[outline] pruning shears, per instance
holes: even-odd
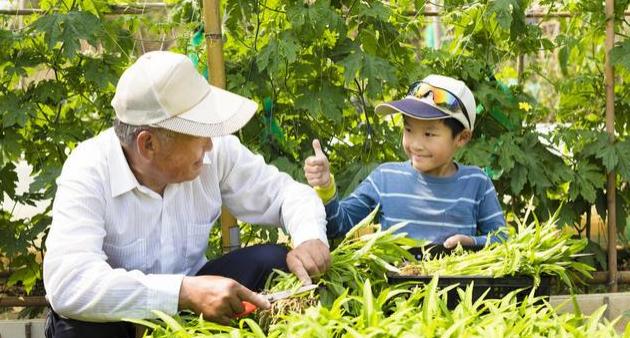
[[[279,300],[288,298],[308,292],[317,288],[318,287],[315,283],[310,285],[302,286],[298,289],[294,289],[286,290],[269,294],[263,295],[267,300],[271,303],[275,302]],[[235,318],[239,318],[247,315],[253,312],[257,309],[257,306],[247,301],[241,301],[242,306],[244,307],[244,311],[240,313],[234,315]]]

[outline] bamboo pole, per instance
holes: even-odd
[[[48,302],[46,300],[44,296],[26,296],[22,297],[18,296],[0,296],[0,307],[43,307],[48,306]]]
[[[226,81],[223,52],[223,40],[221,28],[220,9],[220,0],[203,0],[203,12],[206,43],[208,71],[208,80],[213,85],[225,89],[226,85]],[[235,217],[223,206],[220,219],[223,253],[229,252],[240,247],[240,231]]]
[[[614,70],[610,56],[611,51],[614,46],[615,31],[614,30],[614,0],[606,0],[605,6],[606,16],[606,33],[605,48],[606,52],[605,65],[606,112],[606,129],[609,135],[609,140],[612,146],[615,140],[615,132],[614,123],[615,119],[614,102],[615,98],[614,91]],[[608,173],[607,188],[607,201],[608,211],[607,215],[608,221],[608,255],[609,277],[609,288],[612,293],[618,291],[616,239],[617,241],[616,213],[616,174],[614,170]]]
[[[610,272],[608,271],[598,271],[592,273],[592,278],[586,281],[590,284],[609,284],[610,278],[609,280]],[[616,278],[615,282],[618,284],[630,284],[630,271],[616,271]]]
[[[223,45],[220,16],[219,12],[220,8],[220,0],[203,0],[203,6],[204,26],[205,30],[207,57],[208,57],[209,82],[213,85],[225,89],[226,85],[223,52]]]

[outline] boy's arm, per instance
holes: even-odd
[[[327,188],[331,190],[319,189],[318,194],[325,204],[327,224],[327,236],[330,238],[340,237],[344,235],[355,225],[365,218],[380,202],[380,198],[376,183],[378,174],[377,169],[361,182],[351,195],[340,201],[336,192],[336,186],[334,183],[334,178],[331,174],[332,187]],[[332,193],[332,197],[327,199],[326,198]]]
[[[494,233],[499,229],[504,228],[506,224],[503,211],[498,200],[496,191],[489,177],[487,178],[482,197],[480,201],[478,214],[477,225],[480,235],[472,237],[476,245],[485,245],[490,236],[490,243],[498,242],[505,239],[505,233]]]
[[[330,171],[330,164],[320,145],[319,140],[315,139],[313,142],[314,155],[307,158],[304,163],[304,170],[305,176],[308,182],[315,190],[325,206],[327,218],[327,237],[332,238],[342,236],[372,211],[380,201],[378,190],[374,181],[378,181],[378,169],[372,172],[355,190],[352,195],[340,202],[338,198],[334,178]]]
[[[337,190],[335,181],[334,176],[331,172],[329,177],[329,184],[326,186],[315,186],[313,187],[315,191],[324,204],[328,204],[332,199],[336,197]]]

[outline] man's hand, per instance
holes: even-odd
[[[179,310],[189,309],[198,314],[203,314],[204,319],[223,324],[228,324],[234,315],[244,311],[241,301],[247,301],[255,305],[259,308],[266,309],[270,308],[270,303],[262,296],[248,289],[234,280],[228,278],[217,276],[185,276],[180,287],[179,302]]]
[[[322,151],[320,143],[318,139],[313,139],[312,144],[315,155],[307,158],[304,163],[304,173],[309,185],[313,187],[328,187],[330,183],[330,167],[329,162],[326,156]]]
[[[475,243],[472,237],[464,235],[458,234],[459,235],[454,235],[448,238],[443,244],[443,246],[447,249],[451,249],[457,246],[458,242],[459,243],[463,246],[471,246],[475,245]]]
[[[311,277],[316,277],[320,276],[326,272],[330,266],[331,262],[331,258],[329,249],[320,239],[312,239],[304,242],[289,252],[286,259],[289,270],[297,276],[304,285],[308,285],[312,283]]]

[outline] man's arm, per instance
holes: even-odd
[[[269,301],[264,297],[248,289],[234,280],[226,277],[207,275],[209,276],[185,276],[182,282],[179,297],[179,310],[187,309],[203,315],[204,319],[228,325],[234,315],[245,311],[242,305],[241,301],[247,301],[262,309],[268,309],[270,305]]]
[[[322,273],[328,268],[330,261],[325,225],[325,213],[322,203],[311,188],[295,181],[288,174],[279,172],[277,168],[266,164],[261,155],[255,155],[245,147],[233,135],[215,139],[215,148],[213,152],[213,158],[218,170],[222,198],[225,206],[238,218],[249,223],[277,225],[284,226],[290,234],[295,249],[289,254],[287,261],[289,268],[305,282],[309,282],[305,275],[304,270],[312,276]]]

